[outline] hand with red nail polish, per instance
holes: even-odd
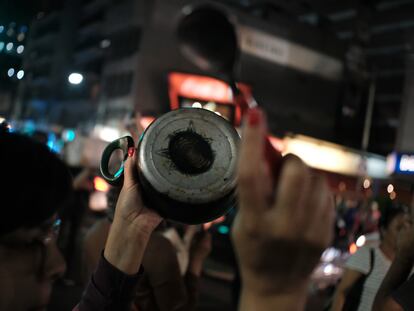
[[[127,274],[132,275],[138,272],[149,239],[154,229],[158,226],[162,219],[156,212],[144,206],[142,199],[138,180],[137,161],[137,153],[135,148],[132,147],[128,149],[128,158],[125,163],[124,174],[124,183],[117,202],[114,218],[108,237],[105,248],[104,253],[105,258],[115,267]]]
[[[240,311],[261,310],[303,310],[306,302],[307,292],[311,273],[318,262],[323,251],[330,243],[333,236],[333,223],[334,209],[333,200],[325,180],[319,177],[314,177],[307,166],[297,156],[289,155],[283,158],[280,163],[281,171],[277,183],[272,182],[273,174],[266,160],[266,127],[263,112],[251,109],[244,126],[239,156],[238,175],[238,193],[239,209],[232,228],[232,236],[239,264],[243,283],[240,304]]]
[[[135,152],[135,148],[134,147],[130,147],[128,150],[128,155],[129,157],[133,157],[133,156]]]
[[[258,108],[254,108],[249,110],[248,111],[248,122],[250,126],[254,127],[258,125],[262,122],[264,122],[263,117],[263,111]]]
[[[264,149],[265,159],[271,173],[272,179],[272,183],[274,186],[279,175],[280,167],[282,160],[282,156],[279,151],[275,150],[268,137],[266,120],[263,111],[259,108],[254,108],[249,110],[248,109],[247,119],[250,127],[255,127],[259,126],[263,128],[261,135],[265,137]]]

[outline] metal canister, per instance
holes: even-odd
[[[236,186],[236,171],[238,148],[240,137],[232,125],[225,119],[211,111],[195,108],[184,108],[169,112],[157,119],[145,130],[138,144],[138,164],[139,177],[142,188],[144,203],[165,218],[176,221],[189,224],[197,224],[210,221],[223,215],[236,204],[235,190]]]

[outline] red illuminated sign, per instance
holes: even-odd
[[[205,76],[204,76],[174,72],[169,74],[169,88],[170,106],[172,110],[177,109],[181,107],[180,98],[184,98],[209,102],[215,102],[219,104],[230,105],[234,106],[233,99],[233,95],[231,89],[227,83],[217,79]],[[230,119],[234,120],[236,126],[240,125],[242,116],[240,107],[234,107],[233,111],[234,115]],[[247,97],[251,97],[251,91],[250,87],[244,84],[237,84],[243,94]]]

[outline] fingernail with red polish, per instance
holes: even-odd
[[[248,112],[248,122],[250,126],[256,126],[260,123],[262,122],[262,114],[260,109],[254,108],[255,109],[250,109]]]
[[[129,157],[133,157],[133,156],[135,152],[135,148],[134,147],[130,147],[129,149],[128,147],[128,155]]]

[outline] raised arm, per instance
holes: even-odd
[[[336,289],[332,306],[331,311],[342,311],[345,302],[346,296],[349,291],[362,275],[362,273],[355,270],[349,269],[345,269],[345,270],[341,280],[336,288]]]
[[[146,208],[143,204],[141,197],[137,176],[136,155],[135,149],[131,148],[128,153],[129,157],[125,164],[124,179],[123,187],[118,200],[115,215],[108,237],[103,254],[97,268],[90,281],[79,305],[76,310],[84,311],[113,310],[115,311],[130,310],[132,301],[139,276],[139,272],[143,256],[145,250],[151,234],[161,220],[160,216],[155,212]]]
[[[333,234],[333,200],[324,178],[312,175],[307,166],[296,156],[288,155],[283,160],[281,172],[276,188],[272,187],[272,173],[265,159],[265,143],[266,127],[263,113],[259,110],[251,110],[245,123],[242,140],[238,171],[238,184],[239,210],[234,223],[232,234],[242,277],[242,290],[240,304],[240,311],[263,310],[303,310],[305,305],[310,276],[317,263],[323,250],[330,244]]]

